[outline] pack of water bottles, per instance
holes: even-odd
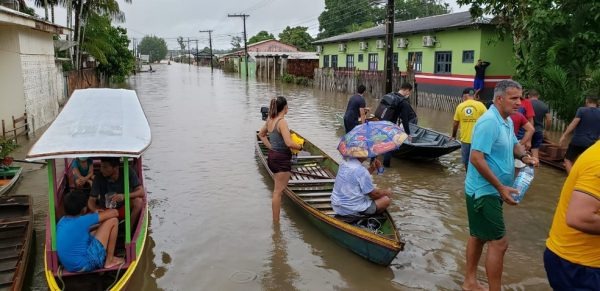
[[[520,192],[517,194],[513,194],[513,198],[515,202],[520,203],[534,178],[534,170],[533,166],[529,165],[521,169],[514,181],[513,188],[517,189]]]

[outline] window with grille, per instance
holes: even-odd
[[[372,71],[376,71],[378,68],[378,54],[369,54],[368,56],[369,60],[368,69]]]
[[[413,65],[413,70],[416,72],[422,72],[422,52],[409,52],[408,55],[408,60],[410,61],[414,61]],[[414,60],[413,59],[414,56]]]
[[[324,55],[323,58],[323,66],[324,68],[329,67],[329,57],[328,55]]]
[[[363,54],[358,54],[358,62],[361,63],[363,62]]]
[[[462,62],[465,63],[474,63],[474,51],[472,50],[464,50],[462,56]]]
[[[337,68],[338,66],[338,56],[336,55],[332,55],[331,58],[331,67],[333,68]]]
[[[448,51],[444,51],[446,52],[436,52],[435,55],[435,68],[434,73],[439,74],[449,74],[451,73],[452,61],[452,52]]]
[[[350,55],[346,55],[346,67],[349,68],[353,68],[355,67],[354,62],[354,55],[352,54],[348,54]]]

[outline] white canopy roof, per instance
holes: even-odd
[[[151,134],[149,125],[135,91],[122,89],[86,89],[75,91],[61,112],[51,125],[31,149],[26,157],[29,161],[45,159],[105,156],[120,157],[138,157],[147,149],[151,142]]]

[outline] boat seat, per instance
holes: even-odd
[[[297,158],[300,159],[324,159],[325,157],[321,155],[312,155],[302,156],[298,155]]]
[[[317,184],[330,183],[334,183],[335,181],[335,179],[319,179],[315,180],[290,180],[288,183],[288,185],[307,184]]]

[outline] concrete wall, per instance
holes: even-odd
[[[36,129],[46,125],[52,121],[58,113],[59,103],[65,95],[64,88],[64,81],[62,73],[55,62],[53,43],[53,39],[51,34],[28,29],[19,29],[19,39],[20,53],[23,81],[23,95],[25,103],[25,108],[28,114],[29,121]]]
[[[397,35],[394,39],[394,53],[398,53],[398,66],[401,71],[406,71],[406,63],[409,52],[422,52],[422,73],[434,74],[435,52],[452,51],[452,75],[474,75],[474,62],[463,63],[462,56],[464,50],[474,50],[474,61],[480,58],[488,60],[494,64],[487,69],[487,75],[505,76],[513,74],[512,42],[509,37],[503,41],[494,42],[496,30],[489,27],[468,27],[464,28],[445,30],[435,32],[406,35]],[[376,44],[378,39],[384,40],[384,37],[362,40],[368,44],[367,50],[360,50],[358,40],[346,42],[346,49],[343,53],[339,51],[339,43],[323,44],[323,50],[320,54],[319,67],[323,67],[324,56],[329,56],[329,63],[331,67],[331,55],[338,55],[338,67],[346,67],[346,55],[354,55],[354,68],[367,71],[369,54],[378,54],[378,70],[384,70],[385,54],[384,49],[379,49]],[[437,41],[434,47],[422,47],[422,37],[426,35],[435,36]],[[407,38],[409,43],[407,48],[397,48],[398,38]],[[362,53],[363,61],[359,63],[359,57]]]
[[[19,34],[16,27],[0,25],[0,112],[0,120],[8,121],[12,126],[12,121],[11,116],[21,116],[25,111],[25,104],[23,86],[23,80],[21,68],[21,60],[19,52]]]

